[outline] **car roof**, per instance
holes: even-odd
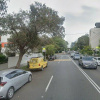
[[[8,69],[0,71],[0,76],[4,76],[14,71],[19,70],[17,69]]]

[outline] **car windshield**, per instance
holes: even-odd
[[[75,56],[81,56],[79,54],[75,54]]]
[[[39,61],[36,59],[31,59],[30,62],[33,63],[37,63]]]
[[[100,58],[97,59],[100,60]]]
[[[83,60],[92,61],[93,61],[93,58],[91,57],[83,57]]]

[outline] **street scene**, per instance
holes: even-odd
[[[53,61],[51,61],[48,63],[48,67],[42,72],[38,71],[40,72],[35,71],[33,74],[33,79],[31,83],[27,84],[19,90],[18,90],[14,96],[14,98],[10,100],[23,100],[21,99],[30,100],[62,100],[60,99],[65,100],[95,100],[93,99],[99,100],[100,98],[100,77],[99,79],[100,71],[100,67],[98,67],[98,70],[83,69],[82,70],[80,66],[78,66],[78,62],[73,60],[69,55],[57,55],[57,60]]]
[[[100,100],[100,5],[99,7],[100,1],[98,0],[83,0],[85,1],[79,0],[40,0],[0,0],[0,100]]]

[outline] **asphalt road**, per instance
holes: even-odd
[[[51,61],[48,63],[48,67],[43,70],[45,71],[36,71],[32,72],[33,74],[33,79],[31,83],[26,84],[16,92],[12,100],[100,100],[100,67],[97,68],[97,70],[85,69],[83,69],[79,66],[77,61],[73,61],[68,55],[57,55],[57,59],[55,61]]]

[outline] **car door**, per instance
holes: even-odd
[[[18,73],[20,87],[25,84],[28,80],[28,73],[26,71],[22,70],[17,70],[17,75]]]
[[[5,76],[9,79],[9,85],[10,83],[9,87],[11,85],[12,87],[13,85],[16,91],[20,86],[19,81],[20,83],[20,77],[19,79],[18,75],[16,71],[14,71],[10,73]]]

